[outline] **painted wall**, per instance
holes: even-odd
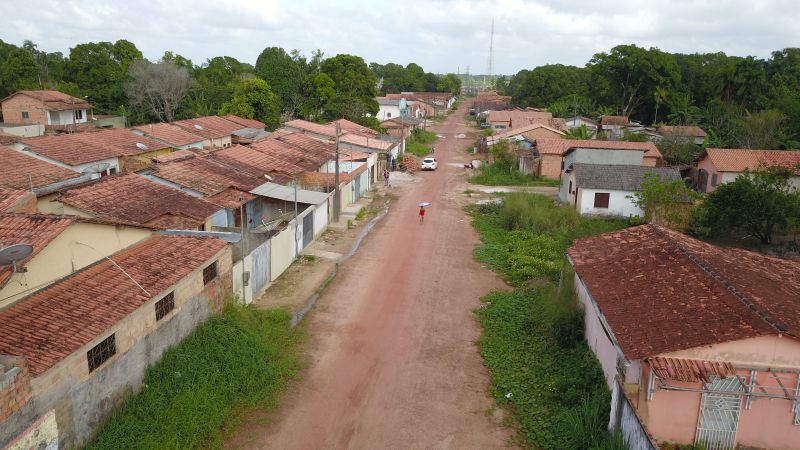
[[[639,207],[635,205],[632,199],[627,197],[634,195],[632,191],[628,191],[597,189],[586,189],[578,187],[578,197],[576,207],[581,215],[589,215],[626,218],[632,216],[643,217],[644,213]],[[596,193],[609,193],[609,208],[594,208],[594,198]]]
[[[86,223],[74,223],[69,226],[26,264],[26,272],[14,274],[5,286],[0,289],[0,308],[8,306],[21,298],[97,261],[124,249],[150,236],[152,232],[148,229]]]
[[[274,281],[289,267],[294,260],[295,254],[295,244],[294,237],[295,233],[294,220],[292,220],[287,228],[271,238],[270,265],[270,281]]]
[[[92,437],[117,405],[130,393],[138,391],[147,368],[159,360],[165,351],[177,344],[213,314],[220,311],[224,301],[224,296],[231,284],[231,248],[227,245],[210,260],[168,289],[159,293],[108,331],[61,361],[45,373],[33,379],[31,400],[6,421],[0,429],[0,447],[17,438],[37,420],[50,411],[55,410],[60,448],[79,448]],[[116,336],[117,354],[93,372],[89,374],[86,352],[112,333]],[[159,321],[155,319],[154,303],[170,292],[174,292],[175,309]],[[218,266],[218,277],[207,286],[203,286],[202,269],[216,259]]]
[[[45,126],[41,124],[22,124],[15,126],[6,126],[0,127],[0,131],[6,134],[15,136],[24,137],[35,137],[42,136],[45,131]]]
[[[330,202],[332,202],[332,198],[330,196],[328,200],[320,205],[316,205],[313,213],[314,215],[314,234],[315,238],[322,234],[326,229],[329,221],[328,210]]]
[[[395,105],[387,105],[379,104],[379,110],[376,117],[379,121],[383,121],[389,119],[396,118],[400,117],[401,112],[400,111],[400,107]]]

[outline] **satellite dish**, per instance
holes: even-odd
[[[196,125],[195,123],[194,128],[198,130],[203,130],[203,127],[201,125],[197,124]]]
[[[142,143],[138,143],[138,142],[134,145],[141,150],[145,150],[145,151],[149,149],[147,145]]]
[[[95,173],[99,173],[104,171],[108,169],[111,165],[110,163],[97,163],[92,165],[85,168],[82,173],[87,174]]]
[[[0,249],[0,266],[4,266],[13,265],[13,272],[16,272],[16,263],[31,255],[33,251],[33,247],[29,244],[19,243],[21,244],[16,244]]]

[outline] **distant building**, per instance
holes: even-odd
[[[382,122],[389,119],[398,118],[402,115],[408,115],[408,106],[406,101],[404,98],[398,99],[392,99],[384,97],[378,97],[376,99],[379,105],[379,111],[376,116],[377,119]]]
[[[795,175],[790,181],[795,188],[800,189],[800,151],[782,150],[721,149],[717,148],[707,148],[700,156],[697,166],[697,173],[694,187],[701,192],[713,192],[721,184],[733,181],[746,170],[752,171],[775,166],[781,166],[793,171]]]
[[[36,90],[34,91],[19,91],[7,97],[1,101],[4,122],[16,124],[38,124],[59,129],[64,129],[75,125],[87,123],[92,106],[86,100],[71,96],[55,90]]]
[[[701,128],[697,126],[679,126],[665,125],[657,128],[658,133],[665,137],[691,142],[697,145],[701,145],[705,142],[706,132]]]
[[[607,138],[614,139],[618,139],[624,135],[624,130],[630,125],[629,116],[612,116],[602,116],[600,122],[600,131],[604,132]]]

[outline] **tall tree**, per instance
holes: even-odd
[[[326,60],[322,63],[321,70],[326,75],[334,82],[336,93],[326,105],[324,114],[326,119],[334,120],[340,118],[344,118],[361,123],[369,122],[367,114],[375,116],[379,109],[378,104],[375,98],[377,94],[376,87],[377,78],[367,65],[362,58],[352,55],[340,54]]]
[[[18,47],[13,47],[4,55],[0,55],[0,99],[22,89],[36,89],[40,87],[38,79],[39,71],[39,67],[33,55],[26,50]]]
[[[67,65],[68,81],[74,82],[82,91],[88,94],[90,102],[98,109],[106,111],[112,111],[128,102],[122,85],[126,80],[128,67],[131,62],[137,59],[142,59],[142,55],[132,42],[119,40],[114,43],[104,42],[80,44],[70,50],[70,57]]]
[[[256,78],[251,78],[238,83],[235,88],[232,99],[225,103],[220,110],[220,114],[234,114],[242,117],[260,120],[266,124],[268,129],[273,130],[280,125],[280,106],[278,97],[273,93],[268,83],[262,79]]]
[[[263,50],[256,61],[255,70],[256,74],[267,82],[279,99],[287,115],[293,117],[302,102],[301,91],[303,84],[303,71],[299,62],[300,58],[299,51],[294,58],[278,47],[268,47]]]
[[[153,64],[145,60],[137,60],[129,65],[129,80],[125,85],[126,92],[132,104],[143,107],[154,118],[159,121],[170,122],[174,120],[176,111],[194,82],[187,68],[168,62]]]

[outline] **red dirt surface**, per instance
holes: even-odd
[[[227,446],[246,448],[303,449],[330,448],[374,449],[448,448],[457,449],[507,448],[514,431],[501,426],[488,391],[491,384],[476,345],[480,330],[473,313],[485,293],[504,286],[496,276],[473,260],[473,251],[478,239],[463,209],[466,201],[463,164],[471,159],[464,150],[473,140],[453,138],[470,130],[462,123],[466,104],[433,130],[446,137],[436,142],[438,171],[418,173],[421,182],[408,184],[386,218],[373,230],[356,255],[341,267],[341,272],[324,293],[307,321],[309,366],[300,382],[288,394],[273,424],[245,424]],[[418,223],[418,202],[429,201],[424,224]]]

